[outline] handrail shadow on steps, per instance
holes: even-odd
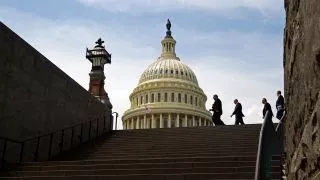
[[[286,110],[275,129],[274,124],[272,120],[272,114],[268,110],[265,116],[264,121],[261,127],[257,156],[255,174],[255,180],[271,180],[271,170],[272,170],[271,166],[272,156],[277,154],[281,154],[281,156],[284,152],[283,149],[284,127],[284,119],[286,114]]]
[[[21,140],[16,140],[0,136],[0,142],[3,142],[0,145],[0,170],[4,170],[9,168],[12,166],[18,165],[25,161],[32,161],[47,160],[61,153],[75,148],[84,143],[100,136],[108,132],[108,128],[111,132],[113,129],[113,117],[111,113],[110,118],[110,127],[106,127],[106,116],[103,116],[103,119],[97,118],[93,120],[87,121],[65,128],[49,133],[34,137]]]

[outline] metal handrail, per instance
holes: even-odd
[[[271,173],[271,166],[272,156],[278,151],[283,152],[283,138],[283,123],[286,113],[285,111],[279,123],[275,130],[274,125],[272,119],[272,113],[269,111],[267,111],[261,128],[259,140],[257,156],[255,174],[255,180],[270,180],[271,178],[270,171]]]
[[[27,142],[37,140],[36,146],[33,153],[33,160],[38,162],[39,157],[40,145],[41,141],[44,137],[49,138],[49,143],[48,148],[48,152],[47,159],[52,158],[52,147],[54,144],[53,137],[56,136],[59,138],[58,145],[60,149],[60,153],[64,151],[69,150],[75,147],[74,142],[75,138],[75,128],[80,127],[80,135],[78,135],[79,144],[83,143],[84,135],[83,130],[84,132],[84,125],[89,123],[88,134],[87,141],[91,139],[94,135],[92,133],[92,123],[96,123],[96,132],[95,136],[97,137],[102,134],[106,133],[106,116],[103,116],[103,129],[99,131],[100,118],[96,118],[96,119],[84,122],[68,127],[54,131],[50,133],[46,133],[35,137],[29,138],[22,140],[16,140],[0,136],[0,140],[3,140],[2,152],[0,155],[1,159],[0,160],[0,169],[4,168],[9,164],[20,164],[23,162],[25,145]],[[8,148],[8,142],[21,145],[20,146],[19,161],[12,163],[7,163],[6,156]],[[66,141],[65,135],[68,130],[71,130],[71,138]],[[67,142],[71,142],[69,148],[64,149],[63,145]],[[110,115],[110,121],[113,121],[113,117],[114,116]],[[109,127],[111,131],[113,127]]]
[[[118,112],[112,112],[112,114],[116,114],[115,126],[115,130],[117,130],[117,120],[119,115]]]

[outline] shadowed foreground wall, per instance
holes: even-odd
[[[284,50],[285,94],[288,113],[286,119],[286,139],[285,141],[287,156],[288,179],[291,180],[295,179],[320,180],[320,132],[319,128],[320,124],[320,47],[320,5],[319,0],[285,0],[286,18],[286,25],[284,37]]]
[[[0,136],[16,139],[22,139],[40,134],[46,133],[86,121],[93,119],[106,117],[107,127],[110,127],[110,111],[99,101],[66,74],[47,59],[17,35],[0,21],[0,115]]]

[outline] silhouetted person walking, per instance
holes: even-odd
[[[282,118],[284,111],[284,98],[281,94],[281,93],[280,89],[278,92],[277,90],[277,95],[278,97],[276,103],[276,110],[277,108],[276,118],[280,120]]]
[[[263,98],[262,100],[262,104],[264,104],[263,113],[263,118],[265,118],[266,112],[269,111],[270,111],[272,117],[273,115],[273,114],[271,106],[267,101],[266,98]]]
[[[241,102],[240,104],[236,98],[234,101],[235,107],[234,111],[231,116],[231,118],[234,114],[235,116],[235,125],[239,125],[239,124],[243,125],[244,123],[243,119],[244,115],[242,111],[242,107]]]
[[[211,108],[210,111],[213,111],[212,119],[215,125],[224,125],[223,121],[221,120],[222,110],[222,105],[221,101],[216,94],[214,95],[213,96],[214,102],[212,106],[212,110]]]

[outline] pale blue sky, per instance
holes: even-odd
[[[114,106],[114,111],[121,113],[130,106],[128,96],[137,84],[141,73],[150,64],[160,55],[161,49],[160,42],[164,36],[166,19],[171,18],[173,35],[177,42],[177,55],[195,71],[200,85],[208,96],[207,106],[209,110],[212,103],[212,95],[215,93],[219,94],[223,102],[224,113],[223,118],[229,125],[235,121],[229,117],[234,107],[232,100],[237,97],[244,106],[244,113],[247,115],[245,121],[249,123],[261,122],[262,97],[267,97],[274,107],[275,93],[278,89],[283,89],[282,48],[284,20],[283,2],[278,0],[164,0],[160,1],[144,0],[32,0],[25,1],[16,0],[0,0],[0,20],[7,25],[73,78],[86,89],[88,88],[90,65],[84,56],[86,47],[91,48],[99,37],[105,39],[107,50],[113,54],[112,64],[106,66],[106,89]]]

